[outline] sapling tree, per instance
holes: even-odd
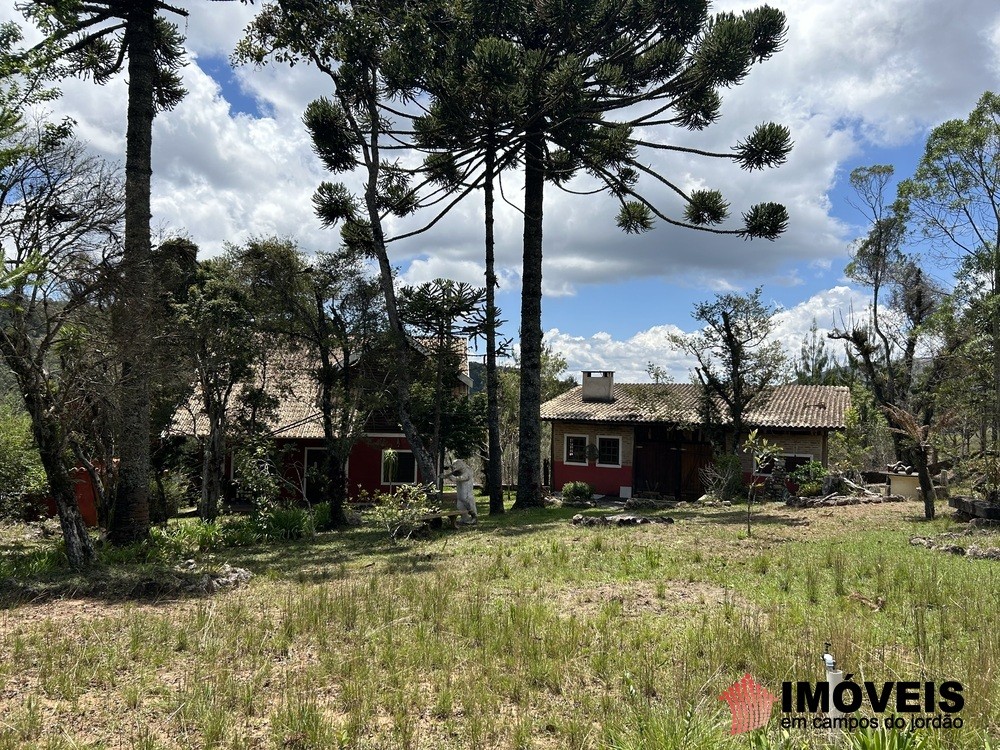
[[[752,536],[751,521],[752,509],[758,489],[754,476],[757,468],[774,463],[782,452],[782,448],[759,435],[755,428],[748,435],[742,446],[743,452],[748,454],[752,457],[751,476],[747,492],[747,537]]]

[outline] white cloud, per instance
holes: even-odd
[[[544,284],[548,296],[577,294],[588,285],[650,277],[717,290],[744,288],[763,282],[797,283],[812,272],[842,264],[853,229],[832,218],[829,193],[849,161],[868,145],[889,146],[920,137],[936,122],[968,113],[983,90],[999,86],[1000,10],[989,0],[971,0],[958,11],[935,0],[810,0],[770,0],[789,15],[789,38],[782,52],[753,70],[744,84],[726,93],[721,122],[701,133],[660,131],[654,138],[724,152],[760,122],[771,119],[789,125],[796,145],[786,165],[778,169],[746,174],[727,161],[658,153],[649,158],[650,165],[679,184],[723,189],[739,226],[739,213],[763,199],[784,202],[792,215],[788,232],[775,242],[742,240],[659,225],[643,236],[624,236],[615,225],[616,206],[611,198],[564,195],[550,186],[546,199]],[[154,138],[154,222],[185,231],[210,252],[254,234],[278,233],[297,237],[306,247],[321,248],[338,243],[337,233],[322,229],[312,213],[311,193],[325,176],[310,148],[300,117],[307,102],[330,91],[330,82],[307,65],[240,68],[235,75],[266,117],[234,115],[214,82],[197,67],[198,56],[227,56],[260,5],[181,0],[191,15],[182,25],[193,60],[183,73],[189,96],[175,111],[158,116]],[[447,272],[471,281],[482,262],[482,206],[474,195],[428,232],[391,246],[392,258],[413,281]],[[78,121],[78,131],[99,153],[123,161],[126,89],[123,75],[102,88],[81,80],[64,83],[65,97],[54,106]],[[500,199],[496,205],[497,266],[507,285],[516,284],[520,269],[521,215]],[[673,216],[682,208],[665,186],[647,185],[647,196]],[[504,193],[515,205],[523,199],[517,174],[504,177]],[[757,0],[716,3],[713,10],[757,6]],[[417,221],[394,222],[394,231],[414,229]],[[17,17],[7,7],[0,16]]]
[[[687,333],[675,325],[655,325],[624,340],[616,340],[604,331],[588,336],[575,336],[556,329],[546,331],[545,342],[566,359],[569,373],[574,374],[582,370],[614,370],[618,382],[650,382],[646,367],[649,362],[664,368],[676,382],[687,382],[695,364],[693,359],[678,352],[669,343],[669,335]],[[850,319],[851,311],[863,315],[867,307],[867,295],[845,285],[818,292],[802,303],[776,314],[773,339],[782,342],[790,358],[796,358],[802,341],[809,333],[815,319],[819,336],[825,336],[833,328]],[[828,342],[830,349],[839,354],[841,347],[834,342]]]

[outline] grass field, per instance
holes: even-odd
[[[309,541],[204,554],[199,562],[209,567],[228,562],[256,572],[248,587],[211,596],[123,602],[59,598],[0,611],[0,748],[542,748],[795,748],[828,746],[826,735],[816,729],[782,731],[774,718],[765,730],[730,737],[729,711],[716,696],[747,671],[777,694],[783,680],[824,680],[821,653],[829,640],[840,665],[860,680],[960,680],[966,699],[962,729],[888,737],[851,737],[856,747],[983,748],[1000,733],[1000,563],[961,558],[909,545],[908,537],[961,529],[946,517],[930,524],[920,520],[918,503],[795,510],[775,505],[759,506],[751,539],[745,536],[745,512],[736,506],[672,510],[676,524],[620,528],[579,528],[567,522],[576,510],[551,509],[484,520],[478,528],[443,532],[431,539],[395,544],[373,529],[319,535]],[[5,555],[25,554],[8,544]]]

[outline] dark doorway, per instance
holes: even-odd
[[[634,474],[635,478],[635,489],[637,493],[648,492],[655,492],[665,495],[679,496],[681,485],[681,471],[680,452],[677,445],[664,442],[645,440],[636,444],[636,453]]]

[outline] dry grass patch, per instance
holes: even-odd
[[[915,504],[807,510],[762,505],[747,539],[740,508],[678,509],[672,526],[582,529],[569,525],[570,512],[551,510],[505,518],[419,542],[396,546],[369,531],[323,535],[310,542],[227,552],[226,558],[259,574],[247,588],[211,597],[131,604],[72,599],[19,607],[0,616],[0,750],[7,748],[359,748],[569,748],[603,750],[634,748],[743,748],[747,738],[732,738],[718,693],[746,670],[770,686],[787,679],[820,679],[819,654],[827,640],[848,668],[877,679],[958,679],[968,686],[967,731],[928,736],[938,747],[979,748],[1000,726],[1000,584],[994,563],[948,557],[908,546],[909,535],[952,530],[949,521],[915,523]],[[822,747],[824,738],[806,732],[784,740],[772,726],[756,747]],[[851,597],[853,593],[886,601],[878,612]]]

